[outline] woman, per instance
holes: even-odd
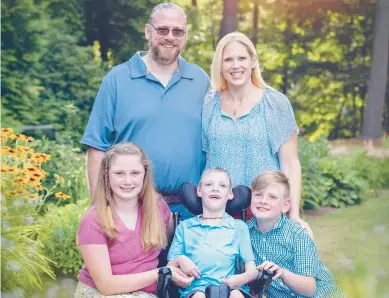
[[[99,297],[120,294],[114,297],[132,297],[149,298],[154,297],[158,275],[157,267],[159,254],[162,248],[167,245],[167,232],[172,233],[173,226],[172,217],[167,204],[156,192],[153,185],[150,163],[144,153],[137,145],[130,143],[123,143],[111,147],[106,153],[101,165],[97,184],[91,204],[81,221],[77,237],[77,241],[85,264],[78,277],[79,282],[75,294],[77,298]],[[172,267],[173,280],[179,287],[187,287],[192,280],[178,268]]]
[[[204,100],[203,115],[203,149],[208,155],[206,169],[218,167],[225,169],[230,173],[233,186],[241,184],[249,186],[254,178],[264,170],[279,170],[285,173],[291,182],[292,188],[291,194],[292,202],[289,217],[303,226],[311,236],[312,234],[308,224],[300,218],[299,209],[301,190],[301,168],[297,152],[297,142],[298,128],[290,102],[285,95],[269,87],[262,78],[254,45],[243,33],[235,32],[227,35],[221,39],[216,49],[211,68],[211,78],[213,90],[209,91]]]

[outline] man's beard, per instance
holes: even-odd
[[[181,51],[179,51],[176,47],[172,49],[176,50],[171,52],[169,56],[163,54],[163,51],[158,47],[160,46],[154,46],[150,43],[149,42],[149,47],[151,55],[153,59],[153,60],[165,65],[169,65],[175,63],[177,60],[178,56],[179,56]]]

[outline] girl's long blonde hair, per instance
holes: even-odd
[[[239,32],[232,32],[223,37],[219,42],[216,48],[214,56],[211,67],[211,79],[213,90],[221,92],[223,90],[228,89],[227,83],[222,73],[222,66],[223,52],[226,46],[233,42],[238,42],[244,46],[245,46],[252,60],[257,62],[252,70],[251,80],[254,85],[258,87],[263,88],[269,87],[264,81],[262,77],[257,56],[255,47],[249,38],[243,34]]]
[[[101,165],[97,183],[91,203],[91,207],[95,208],[98,220],[104,231],[111,240],[116,239],[116,227],[115,223],[116,211],[109,180],[109,172],[113,158],[119,155],[127,155],[138,156],[145,170],[145,174],[142,189],[138,196],[139,202],[142,206],[142,244],[145,251],[166,247],[167,241],[166,228],[164,224],[159,210],[158,201],[159,197],[155,189],[152,176],[151,163],[143,151],[135,143],[120,143],[112,146],[106,153]]]

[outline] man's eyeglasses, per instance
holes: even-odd
[[[186,32],[185,30],[177,28],[170,30],[168,27],[161,27],[155,28],[153,24],[149,23],[149,25],[153,27],[157,32],[159,35],[163,36],[167,36],[169,33],[171,31],[173,36],[176,37],[183,37]]]

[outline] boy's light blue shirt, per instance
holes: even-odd
[[[175,72],[167,85],[163,86],[159,80],[146,70],[146,66],[141,57],[147,53],[138,51],[129,61],[114,67],[105,77],[98,93],[81,143],[106,152],[114,144],[125,142],[134,142],[143,149],[151,161],[154,172],[154,180],[157,185],[157,189],[166,193],[174,192],[182,183],[187,182],[197,184],[205,163],[205,155],[202,151],[201,144],[201,116],[203,101],[210,84],[208,75],[198,66],[188,63],[180,56],[178,62],[179,71]]]
[[[334,279],[331,274],[321,261],[318,255],[317,249],[313,241],[300,225],[283,215],[282,215],[271,230],[263,233],[258,229],[255,216],[248,222],[249,231],[256,264],[258,266],[266,260],[273,262],[282,268],[299,275],[315,277],[317,286],[314,298],[323,298],[344,297],[342,293],[337,287]],[[282,298],[287,297],[304,298],[304,296],[296,294],[279,279],[273,280],[265,293],[266,297]]]
[[[202,223],[199,215],[184,221],[176,228],[175,236],[168,254],[168,260],[172,260],[182,255],[188,256],[201,271],[201,279],[195,279],[189,287],[184,289],[180,289],[180,293],[181,297],[194,290],[198,290],[205,291],[205,288],[210,285],[221,285],[220,280],[235,274],[235,263],[236,257],[240,256],[244,263],[255,260],[250,243],[248,227],[243,221],[235,219],[226,213],[217,226],[212,226]]]

